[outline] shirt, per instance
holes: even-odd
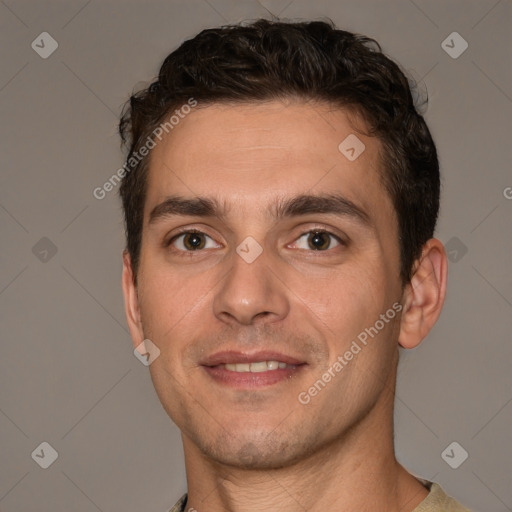
[[[426,485],[430,490],[430,491],[426,498],[415,508],[413,512],[470,512],[469,510],[447,495],[445,493],[439,485],[435,483],[427,483]],[[198,512],[193,509],[186,510],[187,494],[185,494],[174,506],[169,512]]]

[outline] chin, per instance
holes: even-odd
[[[288,456],[284,453],[275,453],[252,443],[248,443],[243,446],[235,453],[226,453],[224,450],[220,452],[209,454],[210,457],[218,463],[238,469],[253,470],[263,470],[276,469],[288,466],[292,464],[294,458]]]
[[[196,443],[203,455],[219,464],[239,469],[256,470],[262,470],[277,469],[290,466],[317,450],[312,440],[298,438],[294,443],[290,432],[280,433],[281,437],[275,432],[270,431],[249,435],[224,435],[212,442],[206,442],[202,440]]]

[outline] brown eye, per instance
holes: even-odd
[[[298,248],[307,250],[324,251],[328,250],[340,245],[340,240],[334,235],[326,231],[318,231],[314,230],[304,234],[296,240]]]
[[[169,243],[169,246],[172,246],[179,251],[188,252],[198,251],[204,249],[215,248],[219,246],[207,235],[205,233],[193,231],[186,231],[172,238]]]
[[[183,245],[189,250],[194,250],[201,249],[205,246],[205,242],[204,238],[201,234],[195,233],[188,233],[184,235],[183,241]]]
[[[321,250],[328,249],[330,245],[331,241],[329,235],[324,232],[315,232],[310,234],[308,238],[308,243],[310,247],[315,250]]]

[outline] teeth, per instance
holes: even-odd
[[[238,372],[250,372],[254,373],[263,372],[271,370],[283,369],[289,367],[294,367],[294,365],[289,365],[283,362],[275,361],[260,361],[262,362],[244,363],[238,363],[234,364],[230,363],[223,365],[226,370]]]
[[[251,363],[250,366],[250,371],[253,372],[262,372],[267,371],[267,364],[264,360],[263,362],[259,362]]]

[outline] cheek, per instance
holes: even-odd
[[[172,270],[161,265],[157,262],[153,263],[148,262],[147,267],[152,271],[143,273],[139,286],[139,300],[143,325],[148,335],[160,336],[168,334],[174,327],[182,324],[196,309],[204,306],[203,301],[209,297],[212,287],[208,280],[186,275],[181,272]]]
[[[302,283],[298,282],[289,287],[301,291],[297,293],[310,311],[314,315],[320,320],[330,335],[344,338],[354,336],[363,329],[371,325],[390,307],[394,297],[390,291],[390,284],[387,279],[385,270],[381,264],[377,256],[361,261],[354,261],[330,272],[322,279],[309,279],[305,277]]]

